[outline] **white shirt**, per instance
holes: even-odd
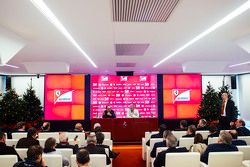
[[[226,99],[224,106],[224,110],[222,115],[220,116],[226,116],[226,109],[227,101]]]
[[[140,117],[139,112],[137,109],[134,109],[132,112],[129,108],[127,111],[127,118],[139,118]]]

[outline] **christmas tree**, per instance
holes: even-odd
[[[25,105],[25,108],[27,113],[26,117],[26,121],[33,121],[37,120],[43,116],[43,112],[41,104],[40,99],[36,96],[35,91],[32,86],[29,86],[29,87],[26,91],[23,96],[23,100]]]
[[[220,100],[218,94],[215,90],[211,85],[209,81],[207,87],[205,94],[202,95],[202,99],[198,110],[198,117],[205,119],[210,122],[216,120],[218,120],[220,112],[219,107],[220,109]]]
[[[20,121],[24,121],[26,116],[25,110],[24,108],[24,104],[23,100],[19,97],[14,89],[9,89],[4,95],[0,103],[0,111],[1,109],[0,120],[1,124],[13,124]]]

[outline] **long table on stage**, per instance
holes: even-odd
[[[111,135],[114,142],[132,142],[141,141],[142,137],[144,137],[146,131],[154,131],[158,129],[158,118],[121,118],[109,119],[95,118],[91,120],[91,122],[92,128],[95,123],[100,123],[102,127],[102,131],[112,132],[111,133]]]

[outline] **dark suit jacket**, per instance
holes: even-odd
[[[210,134],[209,133],[208,138],[211,137],[219,137],[219,132],[214,132],[216,133]]]
[[[157,156],[154,162],[154,167],[160,167],[165,166],[165,158],[167,153],[182,152],[188,152],[188,150],[184,147],[179,148],[173,147],[171,148],[169,148],[165,151],[160,152]]]
[[[113,110],[112,110],[109,112],[113,115],[111,116],[107,115],[107,110],[105,110],[102,117],[105,118],[116,118],[116,116]]]
[[[154,158],[156,157],[156,152],[158,147],[167,147],[166,144],[166,140],[161,141],[163,142],[159,142],[155,143],[153,148],[150,154],[151,157]]]
[[[238,136],[250,136],[250,130],[245,127],[242,126],[242,127],[237,128],[236,130],[238,134]]]
[[[71,145],[68,143],[58,143],[56,146],[56,148],[69,148],[73,149],[73,154],[76,154],[78,151],[79,147],[76,143],[76,145]]]
[[[199,127],[195,130],[199,131],[203,131],[208,130],[208,127],[206,126],[202,127]]]
[[[242,140],[235,139],[237,140],[233,139],[232,141],[232,145],[239,146],[247,145],[246,141]]]
[[[238,151],[238,148],[236,146],[222,143],[214,143],[216,144],[212,144],[208,145],[207,149],[205,151],[201,156],[201,161],[207,164],[208,162],[208,157],[210,152],[225,152],[234,151]]]
[[[0,155],[17,155],[18,159],[18,161],[22,161],[22,160],[14,148],[9,146],[6,146],[6,144],[2,142],[0,142]]]
[[[16,146],[16,148],[29,148],[31,146],[36,145],[40,145],[39,141],[31,137],[27,137],[29,138],[21,138],[18,142]]]
[[[111,162],[110,158],[108,157],[106,153],[104,148],[98,147],[94,144],[89,144],[85,147],[84,148],[88,151],[89,151],[90,154],[102,154],[106,155],[106,165],[109,165]]]
[[[163,138],[163,134],[159,133],[151,135],[150,139],[149,139],[146,143],[147,146],[150,146],[150,140],[152,138]]]
[[[180,128],[173,130],[176,131],[187,131],[187,127],[185,128]]]
[[[188,134],[181,137],[183,138],[190,137],[194,137],[196,135],[194,134]]]
[[[106,147],[109,151],[109,157],[112,158],[116,158],[117,156],[117,154],[115,152],[111,151],[109,146],[107,145],[100,144],[96,144],[97,147],[104,148],[105,149]]]
[[[228,100],[226,106],[225,113],[226,111],[226,117],[229,122],[235,121],[237,118],[237,108],[235,106],[234,102],[232,100]]]

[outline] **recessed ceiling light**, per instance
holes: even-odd
[[[53,24],[70,42],[79,50],[92,65],[96,68],[97,68],[97,66],[87,54],[79,45],[67,30],[63,25],[57,18],[54,14],[44,2],[43,0],[30,0],[35,7]]]
[[[228,67],[231,68],[244,65],[250,64],[250,61],[245,62],[231,65]]]
[[[219,21],[206,30],[201,33],[191,40],[176,50],[169,55],[165,57],[165,58],[161,60],[153,66],[154,68],[158,66],[167,60],[171,58],[182,51],[186,48],[193,44],[204,37],[217,29],[228,22],[246,11],[250,8],[250,0],[249,0],[242,5],[229,14]]]

